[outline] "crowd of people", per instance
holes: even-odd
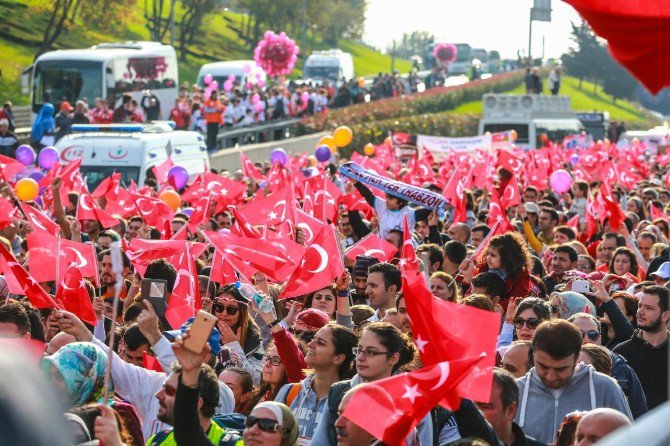
[[[639,167],[646,175],[631,187],[599,181],[575,181],[566,193],[530,185],[504,161],[503,152],[488,159],[495,171],[488,186],[466,188],[462,194],[464,214],[454,202],[443,215],[339,174],[336,165],[325,163],[308,179],[301,168],[307,156],[297,156],[285,164],[245,164],[243,171],[209,171],[181,190],[179,208],[169,209],[156,197],[170,185],[153,183],[125,190],[112,176],[89,195],[74,164],[55,169],[40,201],[19,202],[7,177],[0,201],[0,337],[30,340],[39,362],[15,354],[16,343],[0,342],[0,374],[13,382],[0,381],[0,410],[6,414],[0,444],[86,444],[97,439],[106,445],[412,445],[591,445],[668,401],[668,343],[670,259],[669,189],[661,157],[647,150]],[[415,313],[423,289],[436,314],[456,307],[471,319],[495,313],[497,346],[486,354],[495,356],[495,367],[485,371],[492,392],[474,402],[470,388],[453,386],[440,397],[461,402],[444,407],[436,402],[420,414],[382,418],[375,410],[360,409],[365,396],[432,367],[425,334],[439,327],[454,337],[446,346],[476,343],[484,327],[458,327],[462,320],[435,320],[427,326],[417,324],[436,315]],[[199,309],[217,319],[200,354],[187,347],[194,322],[178,311],[184,308],[190,317]],[[167,312],[143,297],[142,279],[164,280]],[[434,180],[422,188],[446,194],[444,171],[440,163],[432,162]],[[25,395],[24,386],[42,392],[37,413],[24,412]],[[411,165],[383,171],[384,175],[413,183]],[[425,394],[414,385],[401,398],[416,407]],[[235,282],[250,282],[260,300],[248,299]],[[365,244],[374,239],[393,248],[391,255]],[[413,263],[425,278],[408,288]],[[350,258],[345,253],[364,245],[364,254]],[[39,428],[31,429],[36,414],[46,415]],[[121,264],[115,264],[114,251],[121,245]],[[369,427],[371,422],[384,427],[384,436]],[[85,259],[97,264],[92,275]],[[442,356],[440,362],[464,359]]]

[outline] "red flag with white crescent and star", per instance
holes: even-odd
[[[367,256],[376,258],[381,262],[389,262],[398,251],[398,248],[392,244],[382,239],[375,234],[371,232],[356,243],[348,248],[344,253],[347,258],[354,260],[358,256]]]
[[[94,284],[98,285],[98,266],[95,245],[88,243],[82,243],[54,236],[42,231],[34,231],[26,236],[28,247],[28,265],[34,278],[40,282],[62,280],[68,266],[74,263],[84,278],[90,278]],[[61,277],[56,277],[58,271]],[[60,251],[60,258],[56,258]]]
[[[23,213],[26,217],[32,228],[37,231],[43,231],[55,236],[60,233],[60,226],[33,206],[21,202],[19,205]]]
[[[14,294],[25,295],[33,306],[38,309],[55,308],[61,308],[61,307],[17,261],[13,255],[6,248],[4,244],[0,243],[0,271],[4,275],[9,291]]]

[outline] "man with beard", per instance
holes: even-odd
[[[379,260],[373,257],[367,256],[357,256],[353,267],[352,282],[354,287],[354,291],[351,294],[353,305],[367,305],[369,301],[365,293],[367,285],[368,272],[368,268],[373,265],[379,263]]]
[[[613,351],[622,355],[627,361],[629,366],[633,368],[639,379],[646,396],[649,411],[668,400],[668,322],[670,318],[670,312],[668,306],[670,291],[664,287],[655,285],[643,288],[643,293],[639,300],[637,314],[637,322],[638,328],[630,339],[620,344]]]
[[[115,292],[115,285],[118,279],[123,281],[120,297],[122,300],[126,297],[128,290],[131,286],[131,282],[124,279],[131,271],[131,264],[127,256],[122,251],[123,267],[123,277],[117,277],[116,273],[112,270],[112,263],[110,250],[107,249],[100,252],[97,257],[98,261],[100,285],[100,295],[103,299],[113,297]]]

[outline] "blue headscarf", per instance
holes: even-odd
[[[570,291],[567,291],[556,294],[560,301],[560,317],[563,319],[567,319],[573,315],[580,312],[587,312],[585,307],[588,307],[588,313],[592,315],[596,316],[596,309],[593,303],[588,300],[585,296],[579,293]]]
[[[54,112],[55,110],[53,104],[49,103],[45,103],[40,110],[32,126],[31,135],[32,140],[39,142],[45,133],[53,131],[55,128]]]

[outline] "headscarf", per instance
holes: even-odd
[[[562,319],[567,319],[576,313],[585,312],[595,316],[596,314],[596,309],[593,303],[590,301],[583,295],[579,293],[571,291],[567,291],[556,294],[560,301],[560,309],[559,314]]]
[[[68,406],[71,407],[98,401],[104,396],[104,385],[107,362],[107,356],[101,348],[91,343],[76,342],[62,347],[54,354],[42,359],[41,365],[48,378],[52,378],[51,372],[54,367],[59,373],[67,390]]]
[[[264,408],[270,410],[275,416],[279,425],[281,425],[283,429],[282,434],[282,440],[280,446],[296,446],[299,432],[299,427],[295,416],[289,407],[282,403],[271,401],[265,401],[256,405],[255,408]]]
[[[32,140],[39,142],[41,140],[45,133],[55,129],[54,110],[55,110],[53,104],[49,103],[45,103],[40,110],[32,126],[31,135]]]

